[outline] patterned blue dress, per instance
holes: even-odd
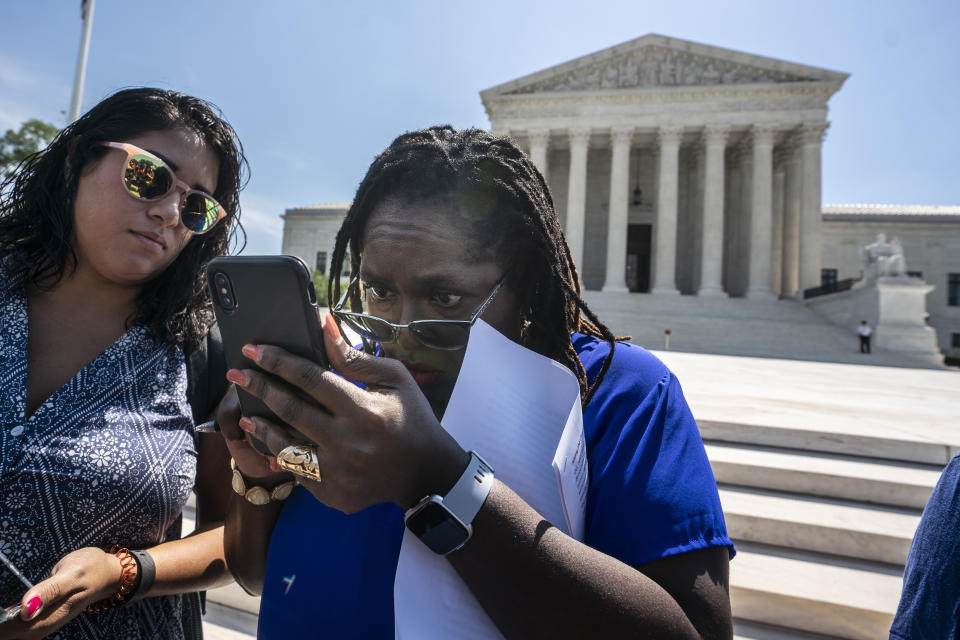
[[[197,457],[191,413],[186,397],[186,364],[181,348],[158,343],[144,326],[130,329],[26,418],[27,304],[23,286],[10,282],[0,261],[0,548],[34,584],[45,578],[62,556],[81,547],[118,544],[134,549],[148,548],[164,541],[168,528],[177,521],[195,482]],[[50,637],[60,639],[183,639],[183,598],[179,596],[154,597],[99,613],[83,613]],[[0,607],[18,603],[26,588],[0,564]]]

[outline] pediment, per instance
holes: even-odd
[[[841,83],[847,78],[847,74],[651,34],[518,79],[481,92],[486,97],[541,93],[729,85],[794,83],[831,81]]]

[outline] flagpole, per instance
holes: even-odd
[[[91,33],[95,0],[84,0],[82,5],[83,15],[83,25],[81,42],[78,57],[76,73],[73,88],[73,92],[68,120],[68,124],[76,120],[80,114],[86,67],[89,49],[89,41]]]

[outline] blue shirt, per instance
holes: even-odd
[[[583,414],[590,472],[585,543],[632,566],[683,552],[717,546],[734,547],[727,534],[716,485],[697,427],[675,376],[656,357],[638,346],[619,342],[609,372]],[[394,638],[393,585],[404,525],[402,509],[392,504],[378,505],[350,516],[324,506],[299,487],[285,506],[272,535],[259,622],[259,637],[295,637],[308,624],[314,637],[347,638]],[[573,343],[592,383],[598,375],[610,345],[593,337],[574,334]]]
[[[939,640],[960,640],[960,454],[948,464],[926,506],[911,545],[905,569],[902,593],[897,613],[890,632],[890,639],[901,640],[935,638]]]

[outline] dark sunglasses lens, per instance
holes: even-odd
[[[162,197],[169,192],[173,184],[173,177],[169,170],[155,159],[149,156],[138,154],[130,159],[124,171],[123,178],[124,185],[128,192],[135,197],[146,200],[150,200]]]
[[[219,206],[213,199],[196,192],[190,192],[184,200],[181,215],[182,223],[190,230],[196,233],[203,233],[211,229],[218,220]]]
[[[361,315],[347,315],[345,314],[340,316],[349,326],[363,337],[372,340],[382,342],[392,342],[395,338],[393,327],[386,322],[371,316]]]
[[[457,324],[425,321],[411,323],[408,329],[421,343],[432,348],[449,350],[462,348],[466,345],[469,337],[469,327],[464,324]]]

